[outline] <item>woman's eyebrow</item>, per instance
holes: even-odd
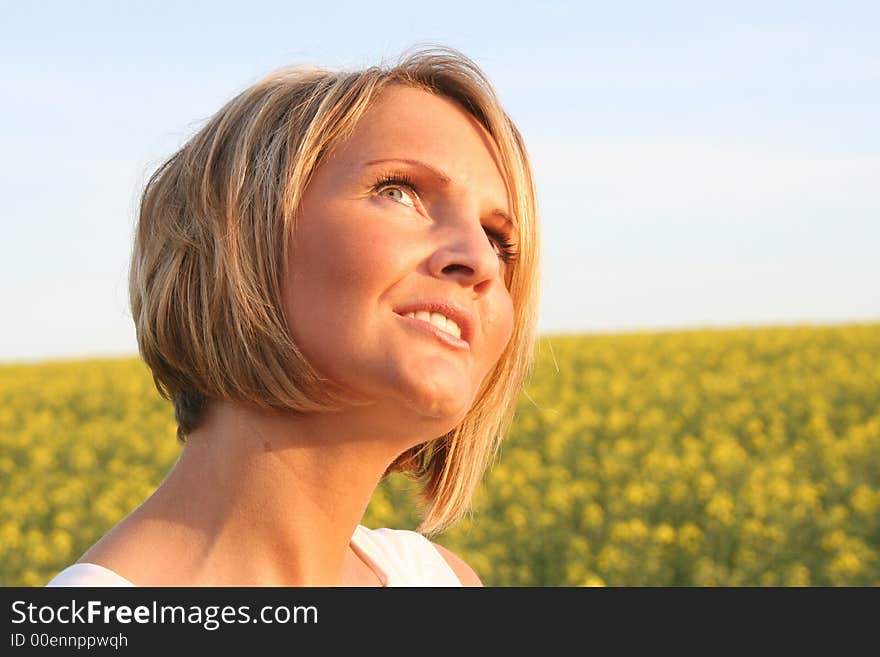
[[[393,162],[406,164],[424,169],[430,173],[441,183],[445,185],[453,184],[453,180],[445,173],[434,166],[420,160],[405,158],[383,158],[366,161],[364,167],[380,164]],[[497,207],[490,213],[503,219],[512,225],[517,227],[516,223],[508,213]]]

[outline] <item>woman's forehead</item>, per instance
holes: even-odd
[[[445,139],[453,139],[457,144],[470,140],[482,145],[490,159],[500,158],[497,146],[483,125],[453,99],[417,88],[395,84],[381,91],[373,100],[356,126],[353,137],[364,141],[375,140],[382,144],[390,138],[408,141],[411,146],[442,147]]]
[[[334,159],[339,159],[341,164],[362,168],[371,162],[415,160],[428,165],[447,178],[447,182],[457,185],[476,185],[493,190],[504,199],[508,196],[501,155],[494,139],[479,121],[451,99],[419,89],[400,85],[393,85],[381,92],[359,120],[350,136],[334,150]]]

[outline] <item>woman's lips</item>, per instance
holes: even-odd
[[[398,315],[406,324],[412,328],[433,336],[442,343],[452,348],[462,351],[470,351],[470,346],[468,342],[459,338],[440,329],[429,322],[409,317],[402,315]]]

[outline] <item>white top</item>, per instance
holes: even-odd
[[[373,530],[358,524],[352,537],[351,546],[377,575],[384,586],[392,587],[450,587],[461,586],[460,580],[444,558],[427,538],[415,531],[381,528]],[[64,569],[45,585],[49,587],[123,587],[136,585],[113,571],[97,564],[85,563],[76,563]]]

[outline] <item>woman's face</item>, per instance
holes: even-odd
[[[518,242],[514,227],[502,214],[509,214],[508,196],[495,144],[483,127],[451,100],[397,84],[385,90],[358,123],[356,131],[321,163],[304,193],[291,244],[291,256],[284,285],[284,304],[293,338],[309,360],[325,376],[371,400],[392,401],[423,418],[439,419],[447,432],[466,414],[484,377],[500,357],[513,331],[513,303],[505,284],[504,246],[498,241],[506,236],[515,249]],[[464,339],[443,340],[428,321],[404,317],[407,310],[429,309],[434,301],[457,307],[464,316],[451,309],[439,311],[457,322]],[[451,325],[445,335],[457,333]]]

